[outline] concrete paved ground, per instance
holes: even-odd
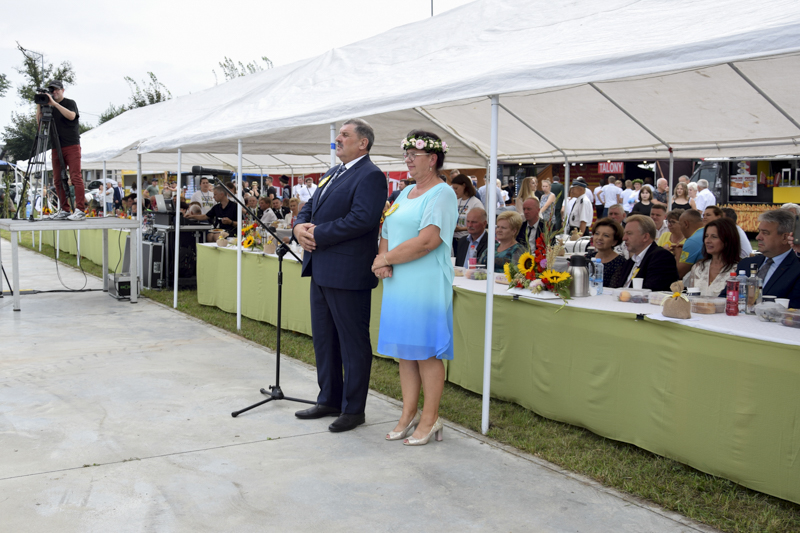
[[[332,434],[326,428],[333,419],[300,422],[292,413],[303,405],[287,401],[270,403],[234,419],[229,413],[262,399],[257,389],[273,383],[275,356],[263,348],[144,299],[135,305],[117,301],[101,292],[69,294],[59,293],[22,296],[22,312],[13,312],[9,296],[0,300],[0,531],[97,531],[430,531],[657,532],[712,531],[680,516],[655,508],[449,424],[445,429],[445,440],[414,449],[382,439],[400,415],[397,402],[371,392],[368,402],[367,424],[350,433]],[[61,289],[53,261],[21,248],[23,289]],[[286,395],[314,399],[317,389],[313,368],[284,357],[280,381]],[[84,285],[81,273],[61,265],[61,278],[71,287]],[[10,261],[10,243],[1,239],[3,259]],[[91,288],[102,286],[97,278],[88,278]]]

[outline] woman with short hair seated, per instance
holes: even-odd
[[[504,272],[504,265],[507,263],[517,264],[520,256],[525,252],[525,248],[517,242],[516,238],[523,223],[523,218],[515,211],[509,210],[501,213],[497,216],[496,223],[496,236],[495,251],[494,272],[499,273]],[[487,255],[485,251],[478,263],[486,264]]]
[[[603,277],[603,287],[617,288],[621,287],[626,280],[622,276],[623,266],[625,262],[625,258],[621,255],[615,252],[614,248],[622,242],[623,234],[623,228],[619,223],[610,218],[606,217],[601,219],[596,222],[592,229],[593,245],[596,251],[595,257],[600,258],[604,268]]]
[[[736,226],[730,219],[722,218],[708,222],[704,229],[703,240],[703,259],[695,263],[684,279],[684,285],[688,288],[699,288],[702,296],[718,296],[725,288],[731,272],[735,272],[740,258],[740,240]]]

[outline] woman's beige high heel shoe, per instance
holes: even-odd
[[[443,423],[441,418],[437,418],[437,420],[432,427],[430,431],[426,436],[419,439],[415,439],[412,437],[407,438],[404,442],[404,445],[413,446],[418,446],[427,444],[430,439],[434,434],[437,441],[443,441]]]
[[[409,424],[405,429],[399,432],[390,431],[386,436],[386,440],[392,441],[399,440],[403,439],[411,435],[420,422],[421,417],[421,413],[418,411],[415,416]]]

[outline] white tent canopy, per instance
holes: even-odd
[[[259,90],[244,91],[199,118],[142,142],[139,152],[166,151],[233,153],[240,138],[246,154],[318,153],[320,140],[327,140],[329,124],[355,115],[367,118],[377,130],[373,154],[393,156],[399,152],[399,139],[413,127],[427,127],[443,133],[454,148],[448,156],[484,165],[489,153],[489,95],[501,95],[499,158],[505,160],[563,161],[564,155],[577,159],[665,157],[669,146],[683,157],[741,155],[744,145],[748,154],[798,153],[800,104],[795,97],[800,88],[800,2],[779,0],[757,3],[741,0],[707,1],[613,0],[604,2],[481,0],[418,23],[410,24],[287,67],[247,76]],[[216,93],[215,88],[204,92],[204,98]]]

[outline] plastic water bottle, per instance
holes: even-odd
[[[745,313],[747,297],[747,275],[745,270],[739,270],[738,273],[737,279],[739,283],[739,301],[738,299],[739,313],[741,314]]]
[[[731,272],[728,280],[726,283],[726,315],[731,316],[737,316],[739,313],[739,303],[740,289],[739,287],[740,283],[735,273]]]
[[[604,267],[600,258],[595,257],[592,261],[592,266],[590,278],[590,295],[603,295],[603,281]]]

